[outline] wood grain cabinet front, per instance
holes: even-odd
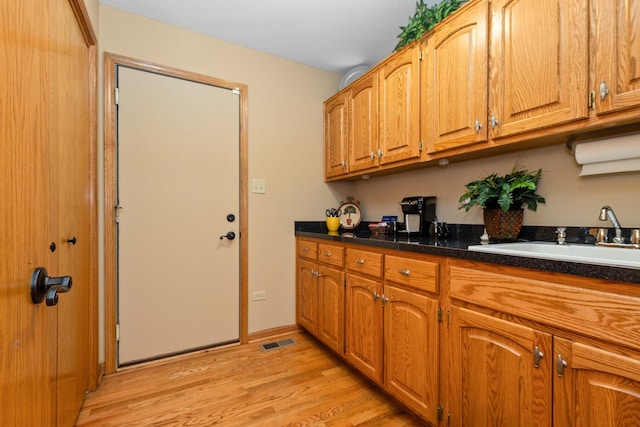
[[[640,39],[638,32],[640,17],[640,2],[623,0],[598,0],[590,2],[591,8],[591,23],[594,36],[594,50],[592,55],[594,74],[594,79],[591,84],[591,89],[594,93],[595,109],[598,115],[614,112],[623,111],[627,109],[640,106]]]
[[[588,0],[495,0],[491,1],[490,24],[491,29],[489,63],[489,125],[492,138],[499,138],[549,127],[587,117],[588,53]]]
[[[348,143],[348,116],[347,93],[344,90],[325,102],[323,107],[324,115],[324,167],[325,179],[342,175],[349,172]]]
[[[423,102],[421,109],[421,132],[429,153],[439,152],[487,141],[488,135],[487,129],[488,43],[488,1],[482,1],[467,5],[444,24],[436,28],[427,40],[426,58],[422,62],[421,94]]]
[[[634,285],[563,275],[554,275],[514,268],[458,260],[452,261],[449,273],[449,291],[451,297],[447,405],[451,426],[479,425],[586,426],[619,426],[636,425],[640,419],[640,308],[640,298]]]

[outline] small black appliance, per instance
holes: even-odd
[[[427,236],[429,233],[429,228],[431,223],[436,220],[436,196],[412,196],[403,198],[400,203],[404,217],[405,228],[401,232],[410,235],[416,235]]]

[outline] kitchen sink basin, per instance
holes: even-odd
[[[585,263],[621,267],[640,269],[640,249],[576,244],[559,245],[551,242],[515,242],[484,245],[472,245],[468,247],[469,250],[490,253],[535,258]]]

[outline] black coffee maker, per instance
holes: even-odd
[[[429,233],[429,228],[432,221],[436,220],[436,196],[412,196],[403,198],[400,203],[404,217],[405,227],[399,232],[409,235],[414,235],[427,236]]]

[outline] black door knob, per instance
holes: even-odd
[[[230,231],[231,232],[226,233],[226,235],[222,235],[220,236],[220,240],[227,238],[229,240],[234,240],[236,236],[234,232]]]
[[[40,304],[46,297],[46,305],[51,306],[56,305],[58,301],[58,293],[66,293],[72,288],[72,276],[50,277],[46,269],[42,267],[37,267],[32,275],[31,283],[30,287],[31,297],[34,304]]]

